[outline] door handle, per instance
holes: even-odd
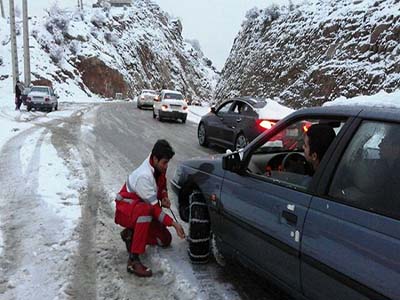
[[[219,117],[219,118],[222,122],[224,119],[223,117]]]
[[[294,214],[294,213],[286,211],[282,211],[282,217],[287,221],[289,225],[297,225],[297,215]]]
[[[237,118],[236,121],[236,122],[240,123],[238,122],[241,122],[242,119],[241,118]]]

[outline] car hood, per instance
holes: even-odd
[[[225,170],[223,170],[222,165],[222,157],[226,154],[218,154],[216,155],[211,155],[207,157],[203,157],[193,158],[182,162],[182,165],[188,167],[196,169],[204,172],[208,174],[212,174],[218,176],[223,177]]]

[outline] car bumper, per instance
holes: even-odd
[[[52,103],[41,103],[27,102],[26,105],[31,107],[34,108],[49,108],[53,107],[54,104]]]
[[[147,107],[153,107],[154,104],[153,101],[138,101],[138,105],[140,106]]]
[[[160,111],[160,117],[168,119],[185,119],[185,121],[187,117],[187,113],[186,112],[170,111]]]

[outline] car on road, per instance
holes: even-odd
[[[180,92],[172,90],[162,90],[159,95],[159,96],[154,99],[153,112],[153,118],[158,118],[159,121],[162,121],[166,119],[175,120],[180,119],[182,123],[185,123],[187,118],[188,108],[186,101],[184,101],[184,96]]]
[[[26,100],[27,109],[29,112],[32,108],[37,110],[42,109],[46,110],[50,113],[53,109],[58,111],[58,96],[54,92],[53,88],[48,86],[32,86]]]
[[[140,94],[137,98],[137,108],[141,109],[145,107],[152,108],[154,104],[154,98],[158,95],[156,91],[147,89],[143,90],[142,90]]]
[[[293,111],[293,110],[280,104],[273,100],[269,99],[264,99],[252,97],[240,97],[225,101],[216,108],[212,107],[211,111],[202,117],[198,127],[198,141],[201,146],[208,146],[210,142],[226,149],[230,149],[235,150],[244,147],[261,133],[270,128],[278,121]]]
[[[211,251],[223,256],[228,261],[235,260],[273,281],[293,296],[300,299],[400,299],[400,266],[399,262],[400,242],[400,177],[398,173],[400,166],[400,111],[395,108],[374,108],[351,106],[334,106],[303,109],[293,113],[277,123],[272,129],[264,132],[242,150],[205,158],[195,158],[179,163],[170,184],[177,196],[179,213],[182,220],[189,223],[188,252],[193,263],[207,263]],[[333,128],[335,136],[315,172],[311,174],[309,165],[304,156],[303,137],[311,124],[325,124]]]

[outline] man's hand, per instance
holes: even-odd
[[[161,201],[161,206],[166,208],[170,208],[171,207],[171,203],[169,199],[167,198],[163,198]]]
[[[185,237],[185,233],[183,228],[182,225],[176,222],[173,222],[172,225],[174,227],[179,238],[184,239]]]

